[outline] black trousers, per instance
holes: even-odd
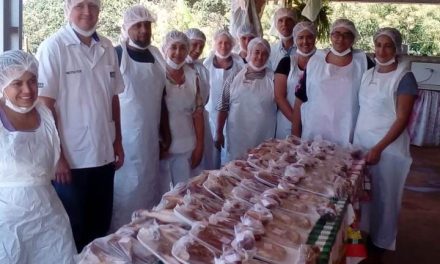
[[[68,214],[72,228],[73,234],[78,252],[82,251],[83,247],[96,238],[101,237],[106,235],[109,229],[111,221],[113,202],[113,195],[114,177],[115,171],[113,163],[98,167],[71,170],[72,180],[71,184],[60,184],[52,182]]]

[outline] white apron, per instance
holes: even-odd
[[[124,165],[117,171],[115,177],[113,211],[111,230],[115,230],[131,221],[131,214],[138,209],[150,209],[160,201],[161,195],[158,188],[159,176],[159,129],[162,97],[165,84],[165,73],[156,58],[154,63],[143,63],[135,61],[129,57],[125,44],[121,44],[123,49],[120,67],[125,86],[125,91],[119,95],[121,112],[122,143],[124,147],[125,157]],[[155,49],[151,45],[148,49]]]
[[[208,69],[209,73],[210,86],[210,90],[208,102],[205,107],[209,113],[209,121],[212,135],[215,136],[216,134],[217,120],[218,112],[216,109],[220,100],[222,96],[224,82],[228,78],[229,74],[238,72],[244,65],[243,59],[236,54],[231,55],[233,59],[233,64],[231,68],[227,70],[222,69],[214,67],[213,62],[214,56],[215,56],[213,52],[204,62],[204,66]],[[215,153],[215,167],[216,169],[220,168],[221,164],[226,161],[226,146],[221,152],[217,151]],[[223,132],[225,133],[226,127]]]
[[[170,155],[166,160],[171,181],[175,185],[179,182],[185,182],[192,176],[192,172],[190,168],[190,162],[191,154],[195,147],[196,143],[196,138],[194,125],[192,116],[196,105],[196,96],[197,92],[196,79],[196,71],[187,65],[184,65],[185,83],[181,85],[172,84],[170,80],[166,79],[166,96],[165,98],[169,113],[169,119],[172,141],[169,151]]]
[[[60,149],[60,143],[52,115],[48,109],[43,106],[37,105],[37,109],[40,115],[41,122],[39,128],[31,132],[11,132],[5,129],[0,121],[0,254],[0,264],[43,263],[73,263],[73,256],[76,251],[68,216],[50,181],[54,177],[55,167],[59,157]]]
[[[276,105],[274,97],[274,86],[273,81],[274,73],[268,68],[266,68],[266,75],[263,79],[245,80],[245,74],[247,70],[247,65],[237,74],[232,83],[230,89],[230,108],[227,120],[226,138],[227,142],[227,161],[234,160],[245,155],[248,149],[255,147],[267,139],[273,138],[275,134],[276,118]]]
[[[362,216],[362,228],[370,232],[373,242],[376,246],[390,250],[395,250],[395,243],[397,231],[397,226],[404,184],[407,176],[409,172],[412,161],[409,150],[410,138],[406,129],[401,135],[382,152],[380,162],[376,165],[370,167],[370,171],[372,176],[372,200],[369,208],[367,208]],[[396,106],[397,100],[396,93],[398,85],[402,78],[408,71],[404,64],[400,63],[398,67],[395,71],[388,73],[382,73],[374,72],[374,80],[372,77],[374,68],[366,72],[363,78],[359,96],[360,110],[354,136],[354,144],[360,146],[366,151],[370,149],[384,137],[396,119]]]
[[[215,156],[218,151],[215,147],[214,142],[213,136],[211,132],[209,120],[209,113],[204,107],[204,151],[202,160],[200,164],[194,171],[195,176],[203,170],[209,170],[218,169],[216,166]],[[199,81],[200,94],[203,100],[205,107],[209,98],[210,89],[209,78],[209,73],[205,66],[201,62],[196,61],[193,65],[198,77]]]
[[[301,109],[302,133],[302,138],[307,139],[313,139],[317,136],[322,136],[322,138],[346,147],[350,142],[351,144],[358,111],[358,93],[362,76],[367,69],[367,61],[365,53],[361,51],[353,51],[353,58],[351,63],[342,67],[327,63],[326,58],[329,50],[317,51],[308,62],[306,86],[308,101],[302,104]]]
[[[297,63],[298,59],[296,55],[290,57],[291,61],[290,71],[287,80],[287,99],[291,107],[293,108],[295,99],[295,91],[296,87],[304,72],[299,68]],[[281,110],[277,110],[276,138],[283,139],[292,134],[292,124],[290,120],[285,117]]]

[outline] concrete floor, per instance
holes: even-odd
[[[399,223],[399,230],[397,240],[396,252],[386,252],[382,261],[386,264],[411,264],[440,263],[440,191],[434,192],[417,192],[406,189],[403,196],[402,207]],[[406,186],[428,187],[434,181],[440,184],[440,147],[433,148],[412,146],[411,149],[413,160],[411,171],[406,182]],[[440,185],[436,186],[440,189]]]

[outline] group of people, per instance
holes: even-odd
[[[3,151],[0,160],[0,263],[72,263],[74,254],[94,239],[129,222],[132,212],[141,208],[150,209],[158,203],[165,188],[183,182],[207,169],[218,169],[225,162],[243,157],[249,149],[270,138],[285,138],[292,134],[309,140],[318,136],[344,146],[352,144],[365,151],[365,159],[371,165],[373,197],[363,219],[372,241],[379,248],[394,250],[398,215],[403,187],[411,163],[408,135],[405,131],[417,91],[417,84],[407,65],[400,58],[402,36],[395,28],[381,28],[374,36],[374,64],[363,51],[352,48],[359,36],[354,24],[346,19],[338,19],[331,25],[331,49],[316,50],[317,33],[314,23],[299,22],[294,12],[287,8],[279,8],[274,15],[274,26],[281,40],[272,45],[257,35],[252,25],[241,25],[234,37],[225,29],[218,30],[213,37],[213,50],[204,61],[200,60],[207,38],[199,29],[192,28],[184,32],[172,30],[164,38],[161,50],[151,45],[153,15],[142,5],[134,5],[124,12],[120,44],[115,48],[109,40],[95,31],[102,3],[98,0],[65,0],[65,13],[68,23],[41,44],[35,57],[22,51],[7,51],[0,55],[0,147]]]

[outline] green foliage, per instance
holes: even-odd
[[[362,37],[356,46],[371,52],[373,47],[372,37],[378,27],[389,26],[397,27],[402,32],[405,42],[410,44],[411,53],[417,54],[440,55],[440,14],[438,6],[429,5],[383,4],[337,3],[324,0],[325,10],[319,15],[320,25],[325,25],[319,32],[325,32],[330,22],[340,17],[346,17],[354,21]],[[153,44],[160,47],[161,42],[166,33],[172,29],[185,30],[190,27],[197,27],[204,31],[208,38],[205,54],[210,51],[211,37],[216,30],[228,24],[230,15],[230,0],[102,0],[103,9],[100,14],[99,32],[108,37],[116,44],[119,38],[123,12],[128,7],[134,4],[143,4],[157,16],[157,21],[153,25]],[[24,48],[31,52],[35,52],[39,44],[46,38],[55,32],[65,23],[62,0],[25,0],[24,5]],[[272,42],[276,40],[275,36],[269,35],[269,30],[273,13],[283,1],[270,1],[266,4],[261,23],[264,31],[264,37]],[[305,0],[286,0],[287,4],[297,6],[299,12],[305,4]],[[328,33],[321,33],[319,47],[328,46]]]
[[[328,0],[323,0],[322,3],[322,7],[314,23],[317,29],[318,34],[317,39],[320,40],[324,40],[324,41],[328,39],[330,27],[329,17],[331,13],[331,8],[329,7]],[[307,3],[307,0],[292,0],[294,1],[289,1],[291,6],[292,6],[296,13],[300,21],[307,21],[309,20],[305,17],[301,15],[302,11],[305,7]]]
[[[35,53],[39,44],[50,35],[57,31],[64,22],[63,6],[62,1],[49,1],[29,0],[25,2],[23,13],[23,29],[24,37],[23,41],[25,50]]]
[[[371,52],[373,51],[373,44],[372,37],[378,28],[387,26],[396,28],[402,33],[404,42],[409,45],[409,51],[411,54],[424,55],[440,55],[440,20],[440,10],[438,6],[430,5],[391,4],[341,3],[332,3],[331,6],[334,11],[331,17],[332,21],[340,17],[345,17],[353,21],[361,35],[361,39],[356,43],[357,47]]]

